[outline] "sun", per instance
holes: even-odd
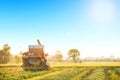
[[[113,19],[115,11],[115,6],[113,1],[111,0],[96,0],[93,2],[92,3],[90,7],[91,9],[90,10],[92,19],[95,21],[102,22],[108,22]]]

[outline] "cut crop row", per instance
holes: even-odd
[[[102,68],[98,68],[96,69],[87,77],[82,80],[105,80],[104,69]]]
[[[41,78],[41,77],[37,79],[40,80],[70,80],[70,78],[78,74],[86,68],[66,68],[66,69],[58,73],[52,74],[53,75],[49,74],[51,75],[48,74],[48,75]]]
[[[81,72],[76,75],[69,80],[80,80],[86,77],[92,73],[95,69],[96,68],[89,67],[88,69],[88,67]]]
[[[21,79],[24,80],[25,79],[31,78],[36,76],[41,76],[48,73],[51,73],[56,71],[60,71],[63,70],[64,68],[52,68],[51,70],[48,71],[46,70],[46,71],[36,71],[35,73],[34,71],[23,71],[22,69],[21,71],[17,72],[14,73],[14,71],[17,71],[17,69],[13,69],[10,71],[11,74],[2,74],[2,71],[0,77],[1,80],[8,80],[9,79],[9,80],[21,80]],[[5,71],[3,70],[3,72]],[[5,70],[6,71],[6,70]],[[9,72],[9,71],[8,71]],[[12,73],[13,72],[13,73]]]

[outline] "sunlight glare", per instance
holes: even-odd
[[[91,8],[90,11],[91,11],[91,15],[94,21],[101,22],[108,22],[112,20],[114,16],[115,8],[115,6],[112,0],[95,0],[92,4],[90,8]]]

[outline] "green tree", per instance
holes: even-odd
[[[81,55],[80,54],[79,50],[75,49],[70,49],[68,52],[68,56],[73,59],[74,62],[76,62],[77,57]]]
[[[61,51],[59,50],[55,52],[54,59],[59,62],[62,61],[63,56]]]
[[[3,47],[0,51],[0,63],[3,64],[8,63],[10,59],[11,54],[10,53],[10,46],[8,44],[4,44],[6,45],[3,45]]]

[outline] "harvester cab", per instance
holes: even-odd
[[[48,71],[49,67],[49,66],[46,59],[46,55],[44,51],[44,46],[39,42],[41,41],[37,40],[38,45],[29,45],[29,51],[28,52],[24,52],[22,58],[23,62],[23,66],[22,66],[24,70],[46,70],[47,69]]]

